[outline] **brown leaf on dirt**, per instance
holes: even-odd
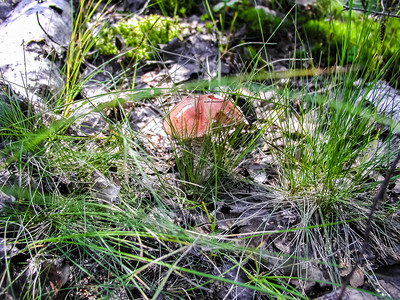
[[[360,268],[358,268],[354,273],[350,280],[350,285],[355,288],[362,286],[364,283],[364,270]]]
[[[362,268],[357,268],[357,269],[352,276],[350,280],[350,285],[354,288],[356,288],[362,286],[364,283],[364,269]],[[351,268],[348,268],[344,269],[340,272],[342,277],[348,276],[350,274],[351,270]]]

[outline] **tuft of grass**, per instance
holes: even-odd
[[[92,39],[93,29],[99,22],[100,16],[94,21],[94,25],[88,24],[91,22],[94,15],[99,6],[104,1],[100,0],[97,1],[93,0],[88,1],[79,1],[79,9],[76,16],[71,16],[73,25],[73,29],[67,53],[64,75],[66,82],[63,93],[63,102],[59,105],[65,105],[63,112],[63,117],[68,117],[72,102],[76,99],[82,87],[82,83],[79,79],[80,71],[89,52],[95,44],[95,40]],[[107,5],[103,6],[103,12],[104,10]]]
[[[354,25],[351,10],[346,17],[348,21],[345,33],[336,42],[332,40],[332,46],[343,50],[335,63],[341,67],[331,70],[323,76],[316,76],[314,81],[303,77],[304,86],[296,91],[290,84],[284,85],[278,92],[278,105],[281,109],[278,118],[277,125],[279,129],[275,138],[279,138],[283,144],[283,149],[278,148],[267,140],[279,164],[281,187],[293,195],[305,195],[314,199],[326,214],[336,209],[336,205],[354,197],[359,193],[373,189],[374,185],[368,185],[371,174],[386,168],[394,155],[392,144],[399,125],[376,112],[382,98],[366,99],[368,93],[391,69],[399,55],[394,55],[386,62],[378,58],[387,52],[383,43],[371,48],[371,35],[374,31],[368,27],[369,21],[366,17],[360,25],[364,29],[357,32],[357,51],[351,55],[347,52],[355,36],[351,31]],[[384,129],[384,124],[389,124],[389,129]],[[336,27],[330,22],[331,31]]]
[[[332,94],[322,96],[314,95],[307,101],[309,106],[306,111],[296,112],[289,108],[280,118],[279,126],[282,131],[281,136],[284,146],[282,151],[274,151],[277,158],[280,162],[280,168],[282,187],[292,194],[314,195],[316,201],[323,211],[329,212],[335,209],[336,204],[344,198],[349,199],[359,192],[366,189],[365,185],[371,172],[377,171],[388,163],[393,156],[393,150],[390,146],[391,137],[384,142],[380,142],[382,131],[379,127],[379,123],[372,121],[375,113],[361,107],[363,102],[356,104],[350,100],[360,98],[360,91],[356,91],[347,94],[347,99],[332,99]],[[282,100],[288,103],[292,100],[283,96]],[[361,112],[368,111],[368,117],[363,116]],[[338,91],[335,97],[341,97]]]
[[[254,126],[250,126],[243,122],[242,124],[228,126],[215,123],[210,126],[211,130],[208,134],[200,138],[189,138],[187,135],[182,137],[180,133],[176,132],[170,140],[174,157],[175,164],[181,185],[187,196],[193,196],[195,200],[200,200],[205,201],[212,193],[216,194],[217,190],[220,185],[228,182],[235,177],[234,172],[235,168],[243,161],[243,159],[257,147],[257,141],[270,123],[265,123],[261,129]],[[225,92],[226,98],[239,99],[240,93],[231,93]],[[252,104],[248,101],[243,108],[250,105]]]
[[[305,266],[301,258],[318,259],[328,273],[329,281],[340,283],[340,277],[347,265],[354,263],[354,258],[351,254],[349,242],[357,249],[361,248],[362,237],[360,233],[365,229],[366,216],[371,205],[371,199],[379,182],[379,176],[385,172],[396,153],[399,124],[388,117],[381,115],[377,110],[380,101],[385,101],[382,96],[366,99],[368,92],[390,73],[398,57],[396,53],[388,58],[386,62],[380,59],[387,50],[381,44],[371,50],[369,42],[369,32],[366,28],[358,37],[357,49],[350,58],[348,52],[351,33],[333,45],[342,51],[342,55],[337,57],[336,64],[343,67],[350,63],[343,73],[339,67],[330,74],[316,76],[311,80],[305,77],[301,78],[303,83],[300,88],[287,81],[278,88],[275,104],[277,116],[274,128],[264,135],[269,150],[276,161],[276,167],[279,172],[277,186],[285,200],[278,204],[282,209],[289,209],[301,218],[291,227],[299,230],[291,237],[289,247],[295,259],[293,270]],[[396,245],[390,240],[395,238],[399,219],[390,213],[390,221],[384,217],[388,212],[383,206],[374,217],[371,247],[384,258],[396,256]],[[371,262],[365,258],[368,271],[372,271]],[[350,20],[346,28],[350,30],[353,25]],[[330,257],[332,252],[336,252],[336,258]],[[391,82],[395,86],[396,76]]]

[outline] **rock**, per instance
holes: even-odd
[[[92,174],[92,187],[91,191],[94,195],[96,197],[100,200],[102,200],[108,203],[110,203],[114,202],[119,199],[118,198],[119,192],[121,187],[118,185],[113,183],[100,172],[96,169]]]
[[[102,110],[97,111],[98,107],[106,105],[114,100],[114,96],[108,93],[104,88],[104,87],[91,81],[86,83],[81,92],[82,96],[86,99],[83,101],[77,101],[71,104],[70,112],[70,116],[77,118],[70,128],[70,133],[77,135],[96,135],[107,128],[108,123]]]
[[[249,164],[248,170],[250,178],[251,179],[256,183],[258,184],[262,184],[266,182],[267,181],[267,177],[265,167],[265,165],[259,164],[251,164],[250,166]]]
[[[159,109],[155,103],[148,104],[139,106],[135,106],[129,114],[129,122],[131,129],[139,133],[138,137],[141,141],[147,148],[159,151],[163,149],[165,150],[171,146],[167,135],[164,129],[163,125],[163,121],[159,112],[158,111]]]
[[[396,180],[395,185],[392,189],[392,191],[398,195],[400,195],[400,180]],[[397,167],[398,169],[398,166]]]
[[[172,40],[166,45],[160,47],[163,51],[165,60],[175,62],[178,64],[173,68],[176,70],[191,70],[194,72],[182,71],[177,75],[177,79],[182,80],[187,77],[189,73],[193,77],[203,78],[206,79],[215,77],[217,74],[219,66],[218,61],[219,52],[218,45],[214,42],[215,38],[211,35],[201,34],[194,34],[189,36],[182,42],[176,38]],[[227,74],[230,72],[230,68],[227,63],[221,62],[221,74]]]
[[[299,268],[294,268],[294,277],[307,278],[306,280],[296,279],[291,280],[290,282],[295,285],[298,290],[302,291],[303,294],[308,294],[313,290],[316,285],[319,285],[322,289],[330,286],[329,284],[323,282],[329,282],[328,277],[318,265],[312,262],[300,261],[299,266],[300,271],[296,270]]]
[[[154,71],[147,72],[141,77],[141,81],[145,83],[151,87],[159,87],[166,88],[171,87],[175,84],[187,81],[192,77],[197,78],[201,70],[199,65],[192,63],[188,63],[186,64],[172,64],[168,69],[164,69],[158,72]]]
[[[375,296],[374,296],[366,292],[364,293],[358,290],[348,289],[347,288],[342,298],[342,300],[377,300],[382,298]],[[337,300],[340,293],[340,289],[332,292],[323,296],[313,299],[315,300]]]
[[[217,288],[218,294],[219,299],[225,299],[230,300],[236,299],[249,300],[253,299],[254,293],[252,290],[242,287],[230,284],[224,284]],[[239,268],[232,263],[228,262],[222,266],[221,270],[214,270],[213,274],[217,276],[222,276],[233,281],[245,283],[248,282],[248,279],[245,272],[240,268]],[[219,282],[214,283],[217,285],[222,284]]]
[[[382,267],[375,271],[375,275],[378,280],[381,287],[379,292],[386,297],[389,297],[393,299],[400,299],[400,264],[394,264],[394,265]]]
[[[2,1],[4,2],[0,2],[0,25],[7,17],[7,16],[12,10],[14,6],[14,3],[11,1]]]
[[[375,292],[379,293],[382,296],[380,297],[372,295],[367,292],[363,292],[358,290],[347,288],[344,295],[342,299],[345,300],[374,300],[381,299],[384,297],[388,299],[400,299],[400,265],[398,264],[388,266],[384,266],[375,271],[372,278],[376,278],[377,280],[376,284],[373,285],[377,288]],[[335,291],[320,297],[314,300],[336,300],[341,290],[335,290]],[[373,291],[373,287],[368,287]]]
[[[63,89],[64,83],[55,61],[66,48],[72,33],[70,2],[65,0],[34,1],[30,0],[22,0],[7,16],[4,22],[0,24],[0,71],[2,75],[2,80],[8,84],[15,93],[24,97],[32,106],[34,112],[41,112],[47,110],[47,105],[43,99],[59,95]]]
[[[12,257],[15,256],[21,252],[13,245],[9,244],[8,245],[6,240],[0,238],[0,259],[7,259]]]
[[[12,175],[12,174],[8,169],[3,167],[0,171],[0,185],[3,186],[7,184],[10,179]],[[5,162],[5,158],[4,160],[0,160],[0,164]]]
[[[15,201],[15,197],[11,196],[8,195],[1,191],[0,192],[0,214],[2,209],[3,209]]]
[[[366,87],[356,101],[358,103],[365,97],[364,101],[369,102],[376,107],[378,112],[384,115],[392,117],[396,122],[400,123],[400,92],[390,86],[387,82],[383,81],[379,81],[375,84],[370,84],[372,88]],[[400,128],[397,128],[396,132],[400,131]]]
[[[107,125],[107,123],[104,119],[102,114],[94,112],[82,118],[79,123],[79,129],[83,134],[88,135],[92,135],[97,133],[104,129]]]

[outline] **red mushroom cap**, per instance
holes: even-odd
[[[220,96],[210,94],[200,96],[205,104],[206,108],[209,113],[211,119],[221,124],[228,125],[236,124],[245,120],[244,116],[238,107],[234,105],[231,101]]]
[[[206,94],[195,98],[191,96],[185,98],[174,107],[164,120],[164,126],[166,133],[174,137],[187,138],[195,138],[207,135],[213,122],[217,122],[223,125],[229,125],[236,124],[245,120],[244,116],[238,108],[230,101],[222,97],[210,94]]]

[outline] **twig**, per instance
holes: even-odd
[[[370,245],[370,234],[372,226],[372,218],[375,211],[380,200],[383,199],[386,190],[396,166],[400,159],[400,150],[391,165],[388,171],[384,180],[381,184],[379,190],[376,195],[372,199],[372,203],[370,211],[368,217],[365,230],[364,236],[365,236],[360,253],[355,264],[350,272],[344,281],[342,285],[341,291],[337,299],[342,300],[345,291],[350,282],[350,280],[358,267],[363,265],[363,259]]]
[[[399,15],[389,14],[385,12],[373,11],[360,8],[358,8],[352,7],[352,10],[355,11],[359,11],[373,14],[380,15],[385,15],[389,17],[400,18],[400,16]],[[344,10],[349,10],[349,6],[345,5],[343,7]]]
[[[61,48],[66,49],[66,47],[53,39],[42,26],[39,19],[39,15],[37,11],[36,14],[37,21],[39,26],[50,40],[54,43],[61,47]]]

